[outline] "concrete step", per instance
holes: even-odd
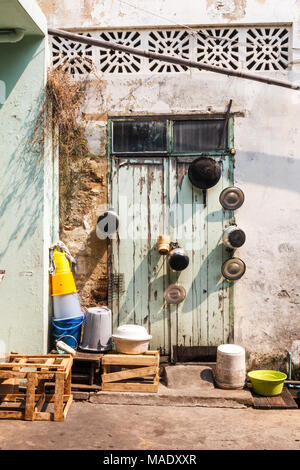
[[[176,390],[206,390],[211,390],[215,388],[213,375],[212,368],[206,366],[182,365],[168,365],[164,367],[164,374],[163,378],[165,383],[167,387]]]
[[[115,392],[109,392],[103,391],[90,395],[90,402],[97,404],[113,404],[159,406],[175,406],[190,407],[194,406],[203,407],[236,408],[243,408],[254,405],[251,393],[248,389],[240,390],[226,390],[215,388],[212,368],[204,365],[180,365],[168,365],[164,366],[164,373],[163,380],[159,385],[158,393]]]

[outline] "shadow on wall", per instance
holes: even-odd
[[[33,237],[37,230],[42,230],[42,225],[38,223],[42,216],[44,199],[44,163],[43,159],[44,141],[43,129],[36,131],[35,127],[39,114],[43,108],[44,98],[44,92],[41,87],[38,101],[29,109],[24,119],[21,123],[18,135],[15,136],[15,141],[19,140],[15,151],[9,155],[2,153],[1,157],[2,173],[2,189],[0,195],[0,218],[5,228],[7,234],[5,238],[6,242],[2,247],[0,254],[0,261],[10,246],[12,241],[19,250],[27,240]],[[5,105],[0,112],[5,114]],[[8,225],[5,220],[9,221]]]
[[[241,181],[248,183],[254,183],[258,185],[288,190],[296,192],[300,192],[299,176],[300,174],[300,154],[299,158],[269,154],[268,153],[240,151],[237,150],[235,158],[237,170],[235,176],[238,176]]]
[[[13,152],[9,154],[9,145],[5,145],[5,140],[1,146],[1,171],[2,175],[0,201],[0,216],[6,232],[5,240],[0,253],[0,261],[12,242],[17,249],[21,248],[25,241],[32,238],[37,229],[43,226],[37,223],[42,215],[44,192],[44,172],[43,151],[44,139],[43,130],[37,133],[35,127],[44,103],[44,89],[37,90],[32,88],[33,84],[29,81],[28,67],[36,57],[37,52],[43,38],[26,36],[21,42],[14,44],[0,44],[0,58],[1,70],[0,79],[4,81],[6,86],[6,101],[0,108],[1,117],[4,132],[7,121],[7,142],[12,141],[11,146],[15,148]],[[20,87],[20,80],[23,74],[28,74],[26,78]],[[24,109],[22,109],[22,94],[24,94]],[[9,122],[13,125],[14,129],[9,131]],[[32,97],[32,102],[28,104],[28,95]],[[44,54],[43,47],[37,54]]]
[[[34,58],[37,51],[43,39],[43,38],[32,36],[25,36],[19,43],[0,43],[0,78],[5,84],[6,100],[11,95],[27,67]],[[37,54],[44,54],[44,49],[41,49]],[[2,107],[0,103],[0,112]]]

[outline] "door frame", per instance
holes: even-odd
[[[145,153],[122,153],[118,155],[112,153],[112,122],[117,121],[121,121],[168,120],[167,134],[168,144],[168,151],[163,153],[152,153],[152,158],[167,158],[174,157],[179,160],[182,158],[187,161],[189,157],[192,159],[199,156],[229,156],[229,165],[231,177],[231,184],[234,185],[235,150],[234,147],[234,114],[219,113],[221,114],[202,114],[192,115],[184,114],[156,115],[110,116],[108,119],[107,132],[107,152],[108,156],[107,175],[108,201],[108,207],[112,202],[112,165],[113,159],[120,159],[145,158]],[[227,120],[227,144],[225,150],[175,153],[173,151],[173,122],[177,120],[217,120],[215,119]],[[234,336],[234,282],[230,281],[228,286],[229,304],[229,325],[230,333],[229,342],[233,342]],[[107,255],[107,267],[108,277],[110,280],[112,273],[112,240],[108,238]],[[170,347],[169,356],[172,360],[176,355],[170,340]],[[229,224],[235,224],[234,212],[230,210]],[[111,308],[112,300],[108,302]]]

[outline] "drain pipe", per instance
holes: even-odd
[[[288,381],[286,382],[289,382],[291,381],[292,363],[292,357],[291,352],[288,352],[289,364],[288,377]],[[300,384],[298,385],[293,384],[289,383],[287,383],[288,387],[288,388],[292,389],[297,388],[295,389],[300,389]]]
[[[0,43],[16,43],[22,40],[24,36],[25,32],[26,31],[20,28],[15,28],[17,29],[0,29]]]

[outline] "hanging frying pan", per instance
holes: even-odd
[[[188,176],[193,186],[194,186],[200,189],[208,189],[216,185],[220,179],[221,175],[221,163],[217,162],[211,158],[207,157],[200,157],[193,161],[190,165],[188,171]]]
[[[231,187],[225,188],[221,193],[219,199],[220,203],[224,209],[229,210],[235,210],[242,206],[244,202],[244,195],[243,191],[239,188],[233,186]]]

